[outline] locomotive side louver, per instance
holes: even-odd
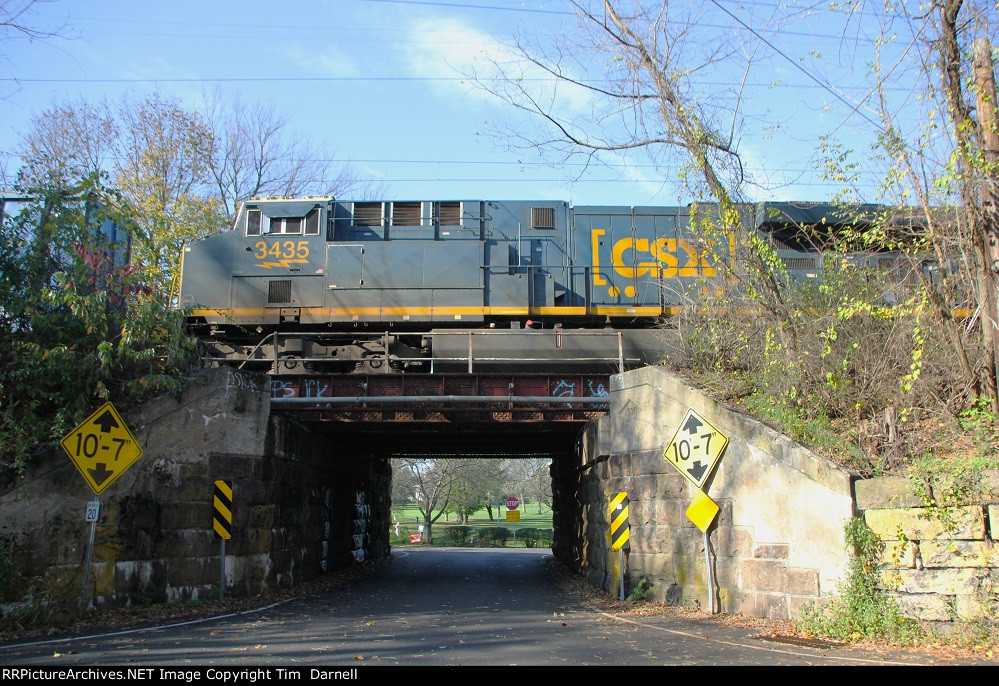
[[[786,257],[781,259],[785,267],[791,269],[812,269],[816,268],[816,260],[813,258]]]
[[[555,228],[554,217],[555,213],[554,208],[543,208],[532,208],[532,227],[535,229],[543,229],[552,230]]]
[[[269,281],[268,296],[268,304],[283,303],[287,303],[291,302],[291,280]]]

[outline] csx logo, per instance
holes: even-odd
[[[708,262],[708,255],[684,238],[662,238],[654,239],[629,237],[616,241],[611,247],[611,265],[616,273],[625,278],[635,278],[647,275],[653,278],[692,277],[712,277],[717,275],[717,268]],[[592,247],[594,258],[594,284],[603,285],[607,283],[599,268],[600,238],[606,233],[606,229],[595,229],[591,231]]]

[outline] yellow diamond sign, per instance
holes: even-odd
[[[64,450],[95,494],[99,494],[127,470],[142,454],[142,450],[111,402],[104,404],[62,439],[61,444]]]
[[[713,521],[719,510],[719,506],[713,501],[706,494],[699,490],[687,510],[686,515],[702,532],[706,532]]]
[[[688,480],[700,489],[718,462],[728,443],[728,437],[689,408],[682,422],[663,454],[664,459],[671,464]]]

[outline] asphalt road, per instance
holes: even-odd
[[[0,667],[32,666],[59,668],[95,666],[202,668],[212,667],[301,669],[305,679],[313,668],[388,665],[568,666],[737,665],[939,665],[929,656],[900,653],[877,653],[846,647],[826,649],[773,642],[759,638],[751,628],[674,616],[615,617],[554,582],[549,551],[526,549],[450,549],[417,548],[395,553],[392,561],[375,567],[350,585],[235,614],[122,631],[0,644]]]

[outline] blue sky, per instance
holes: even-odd
[[[384,197],[416,199],[561,199],[577,204],[658,205],[690,201],[675,180],[675,169],[656,170],[641,154],[604,155],[605,166],[587,168],[512,149],[492,131],[498,126],[534,127],[538,124],[469,85],[460,72],[490,56],[503,56],[502,44],[519,31],[544,43],[574,33],[577,21],[561,0],[423,0],[295,0],[280,3],[230,0],[154,2],[53,0],[33,7],[33,24],[60,27],[64,37],[30,41],[14,35],[0,45],[0,158],[10,171],[18,164],[12,153],[29,117],[57,99],[116,97],[127,91],[140,96],[156,89],[193,105],[207,86],[238,93],[246,100],[274,102],[295,132],[307,135],[350,164],[358,177],[384,188]],[[875,127],[852,112],[849,102],[815,80],[831,82],[848,95],[865,81],[862,53],[874,44],[864,22],[876,29],[877,16],[860,14],[844,29],[827,16],[795,18],[780,34],[768,34],[773,47],[742,34],[745,50],[756,58],[751,72],[744,73],[740,54],[704,72],[701,87],[705,100],[730,93],[731,84],[745,78],[746,127],[740,143],[746,165],[760,184],[749,190],[753,199],[828,200],[835,188],[822,182],[816,150],[821,135],[832,131],[854,149],[863,151]],[[731,34],[737,21],[763,29],[775,11],[773,0],[695,4],[693,11],[705,36]],[[587,109],[586,98],[564,90],[564,107]],[[599,68],[599,63],[583,59],[578,66],[589,77]],[[897,89],[900,111],[911,94],[904,86]]]

